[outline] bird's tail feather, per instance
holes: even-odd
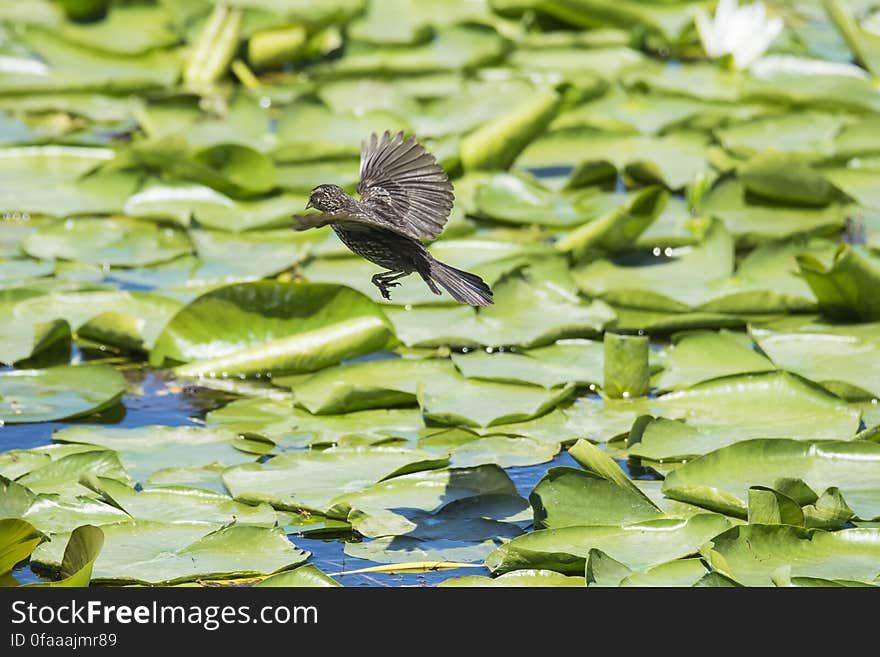
[[[430,265],[428,276],[424,277],[429,286],[437,295],[440,291],[431,283],[434,281],[444,288],[457,302],[474,306],[487,306],[493,304],[493,293],[489,286],[477,275],[457,269],[438,261],[433,260]]]

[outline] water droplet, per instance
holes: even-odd
[[[74,227],[75,223],[73,219],[67,219],[64,223],[64,228],[67,230],[72,230]]]
[[[28,221],[30,220],[30,216],[29,213],[25,212],[26,213],[22,213],[22,220],[24,221]]]
[[[221,374],[222,378],[227,379],[228,377],[228,372],[224,371]]]
[[[262,374],[258,372],[257,374],[256,372],[255,378],[260,379],[262,378]]]
[[[628,391],[624,391],[622,394],[622,398],[624,399],[628,399],[630,398],[630,394]]]
[[[492,347],[488,347],[485,349],[486,353],[492,354],[494,351],[494,349]]]
[[[873,405],[877,405],[880,401],[877,398],[873,398],[871,401],[872,406]]]
[[[214,378],[216,376],[216,372],[214,371],[210,371],[209,373],[209,377]]]
[[[266,375],[266,377],[270,379],[272,378],[272,374],[271,372],[267,372]]]
[[[105,272],[105,273],[110,271],[111,267],[109,263],[103,263],[101,266],[102,271]]]
[[[471,350],[467,347],[463,347],[462,349],[462,353],[467,353]]]
[[[640,337],[641,336],[645,335],[645,331],[641,329],[639,329],[637,333]]]
[[[410,304],[406,304],[404,308],[405,308],[406,311],[411,311],[412,309],[412,305]]]
[[[666,257],[671,257],[673,253],[673,249],[670,247],[666,247],[664,251],[664,255],[668,256]]]
[[[590,383],[589,388],[591,391],[596,391],[597,387],[595,384],[591,384]]]
[[[652,250],[653,255],[655,256],[659,256],[661,255],[661,251],[660,247],[654,247]]]
[[[261,108],[266,109],[270,108],[272,106],[272,102],[270,98],[266,96],[262,96],[259,101]]]

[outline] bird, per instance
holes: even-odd
[[[357,200],[336,184],[321,184],[311,189],[306,207],[317,209],[321,213],[293,215],[293,229],[302,230],[329,225],[350,251],[387,270],[372,276],[371,281],[385,299],[391,300],[390,289],[400,285],[398,279],[417,272],[434,294],[441,295],[441,287],[458,303],[478,307],[490,306],[493,302],[493,292],[482,278],[439,261],[430,254],[422,241],[434,239],[442,232],[454,204],[453,186],[444,170],[413,134],[405,139],[403,130],[393,135],[387,130],[380,136],[374,133],[362,141]]]

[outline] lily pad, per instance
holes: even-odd
[[[322,514],[333,505],[333,500],[341,494],[365,489],[378,481],[409,472],[440,467],[449,459],[422,451],[382,447],[367,448],[334,448],[323,451],[314,450],[291,452],[275,457],[264,463],[233,466],[223,473],[223,481],[235,499],[253,504],[267,502],[277,509],[297,510],[302,509]]]
[[[205,294],[180,311],[169,323],[158,339],[150,357],[151,364],[160,365],[165,361],[189,363],[175,369],[180,376],[214,376],[246,374],[308,372],[383,348],[392,340],[393,335],[384,316],[375,304],[355,291],[338,286],[313,284],[300,285],[266,281],[227,286]]]
[[[421,411],[415,408],[367,410],[336,415],[313,415],[303,410],[293,408],[293,399],[281,400],[252,398],[233,401],[222,408],[209,413],[206,418],[209,426],[229,429],[243,434],[258,435],[275,442],[281,450],[304,447],[310,444],[330,446],[341,442],[350,437],[363,438],[371,442],[383,442],[392,437],[415,438],[424,427]]]
[[[0,574],[5,574],[9,572],[20,562],[28,558],[34,549],[41,541],[43,537],[30,523],[24,520],[13,518],[1,518],[0,523]]]
[[[779,368],[794,372],[819,383],[836,394],[852,400],[880,398],[880,379],[877,374],[880,367],[880,325],[870,323],[854,325],[808,325],[796,332],[755,330],[753,335],[760,348]]]
[[[202,489],[179,486],[155,487],[138,491],[112,479],[98,478],[90,482],[104,498],[125,511],[130,516],[137,521],[176,522],[209,522],[220,526],[234,522],[239,524],[272,527],[277,523],[274,510],[266,504],[253,506],[235,502],[227,495]]]
[[[838,488],[859,519],[872,520],[880,516],[880,495],[877,491],[872,473],[880,453],[880,445],[867,441],[804,441],[785,439],[753,439],[730,445],[684,465],[669,474],[663,484],[663,493],[669,497],[745,518],[748,507],[748,489],[752,486],[777,487],[780,480],[800,480],[818,495],[832,487]]]
[[[0,372],[0,421],[10,424],[48,421],[83,416],[105,409],[119,402],[127,387],[124,377],[112,367],[101,365],[62,365],[40,370],[19,370]]]
[[[489,577],[476,575],[455,577],[444,580],[437,586],[444,587],[581,587],[585,586],[585,578],[578,576],[568,576],[551,570],[533,569],[524,569],[509,572],[497,577]]]
[[[86,426],[64,428],[52,434],[55,442],[91,445],[116,452],[129,475],[138,483],[144,484],[154,475],[160,475],[166,469],[218,464],[229,465],[256,460],[261,453],[272,446],[240,438],[238,432],[223,428],[207,428],[187,426],[176,427],[156,425],[128,428]]]
[[[127,484],[132,483],[128,474],[123,467],[116,453],[96,447],[94,450],[72,453],[52,461],[47,464],[30,471],[17,479],[16,483],[27,488],[33,493],[58,494],[63,500],[85,496],[95,497],[94,492],[82,484],[86,477],[99,476],[115,479]]]
[[[860,422],[859,413],[849,408],[843,400],[795,375],[785,372],[771,372],[759,374],[745,374],[705,382],[684,390],[667,394],[656,400],[656,412],[670,418],[682,418],[685,423],[663,420],[649,424],[629,449],[631,455],[654,459],[684,459],[707,453],[735,442],[752,438],[792,438],[800,440],[832,439],[843,440],[854,438]]]
[[[147,521],[137,521],[101,526],[105,539],[103,548],[93,567],[92,583],[134,583],[158,585],[168,585],[203,579],[221,579],[265,575],[288,569],[305,561],[310,554],[295,547],[279,529],[234,524],[217,529],[215,525],[203,523],[166,523]],[[32,563],[51,568],[60,566],[63,548],[69,538],[66,534],[58,534],[32,554]]]
[[[820,308],[825,313],[836,318],[855,317],[863,321],[870,321],[880,319],[880,303],[872,292],[880,282],[880,265],[876,259],[863,254],[846,244],[842,244],[838,249],[829,266],[815,257],[806,255],[798,258],[798,264],[802,274],[818,299]]]
[[[775,370],[774,363],[754,349],[748,338],[744,339],[736,334],[722,330],[718,332],[701,331],[684,333],[676,336],[673,344],[667,349],[663,360],[664,368],[653,380],[653,384],[661,391],[682,389],[707,380],[741,374]],[[792,369],[783,365],[780,369]]]
[[[486,566],[494,573],[504,573],[525,568],[545,568],[565,574],[574,575],[584,572],[588,554],[593,547],[602,550],[632,570],[642,570],[694,553],[707,542],[730,527],[729,521],[723,516],[715,514],[701,514],[688,519],[659,519],[630,524],[622,527],[605,525],[579,526],[539,530],[513,539],[496,550],[485,559]]]
[[[880,544],[880,529],[846,529],[833,532],[806,529],[785,525],[740,525],[715,537],[706,552],[709,562],[719,570],[748,586],[771,586],[775,575],[784,569],[790,575],[804,577],[850,580],[874,583],[876,578],[876,566]]]
[[[282,587],[286,588],[307,587],[338,587],[343,586],[312,564],[305,564],[291,570],[271,575],[253,585],[257,587]]]

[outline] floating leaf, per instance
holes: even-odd
[[[41,541],[43,537],[29,522],[20,519],[10,518],[1,518],[0,523],[0,574],[5,574],[9,572],[20,562],[28,558],[34,549]]]
[[[236,431],[223,428],[183,426],[177,427],[153,425],[125,428],[88,426],[63,428],[52,435],[55,442],[91,445],[117,452],[126,470],[137,483],[146,484],[154,475],[161,476],[166,469],[218,464],[229,465],[255,460],[265,445],[241,439]]]
[[[774,370],[774,363],[759,353],[746,341],[736,334],[722,330],[721,332],[698,331],[685,333],[677,336],[672,346],[665,351],[664,370],[656,376],[653,383],[661,391],[682,389],[707,380],[740,374]],[[792,369],[783,365],[782,369]]]
[[[338,587],[343,586],[312,564],[305,564],[291,570],[272,575],[254,584],[255,587],[282,587],[286,588],[307,587]]]
[[[642,570],[678,558],[685,557],[729,527],[729,521],[723,516],[715,514],[700,514],[687,519],[665,519],[653,520],[622,526],[575,526],[556,529],[540,530],[515,538],[499,548],[486,558],[486,566],[494,573],[503,573],[524,568],[545,568],[565,574],[578,574],[585,570],[587,556],[592,548],[600,549],[633,570]]]
[[[105,409],[119,402],[126,389],[126,382],[123,376],[112,367],[101,365],[63,365],[39,370],[19,370],[0,372],[0,420],[8,424],[48,421],[82,416]]]
[[[806,441],[779,439],[754,439],[730,445],[680,467],[669,474],[663,484],[664,495],[740,517],[746,518],[748,489],[753,486],[778,487],[779,480],[799,480],[819,493],[831,487],[838,488],[859,519],[872,520],[880,516],[880,499],[872,473],[880,456],[880,445],[866,441]]]
[[[365,489],[378,481],[409,472],[442,466],[449,459],[422,451],[382,447],[365,448],[334,448],[323,451],[300,451],[283,454],[264,463],[233,466],[223,473],[223,481],[235,499],[250,503],[267,502],[276,508],[294,510],[302,509],[322,513],[333,505],[333,500],[341,494]]]
[[[438,586],[443,587],[577,587],[585,586],[584,578],[579,576],[568,576],[550,570],[534,569],[524,569],[509,572],[497,577],[475,576],[462,576],[449,578],[441,582]]]
[[[60,579],[49,582],[25,585],[39,587],[85,587],[89,586],[94,565],[103,547],[104,535],[101,529],[92,525],[84,525],[76,527],[70,534],[68,542],[64,550],[59,573]]]
[[[875,580],[877,559],[880,554],[880,529],[845,529],[834,532],[811,530],[785,525],[739,525],[712,539],[711,549],[706,552],[709,562],[746,586],[770,586],[775,575],[784,569],[794,576],[861,581],[872,584]]]
[[[168,585],[203,579],[222,579],[271,574],[298,565],[307,559],[310,554],[295,547],[279,529],[234,524],[217,530],[215,525],[203,523],[167,523],[145,521],[103,525],[104,546],[93,567],[92,578],[93,583],[137,583],[157,585]],[[60,566],[63,547],[69,538],[59,533],[32,555],[32,563],[51,568]]]
[[[630,455],[653,459],[683,459],[707,453],[735,442],[752,438],[794,438],[799,440],[824,439],[852,439],[859,426],[859,414],[837,397],[795,375],[784,371],[733,376],[705,382],[684,390],[663,395],[656,401],[655,412],[664,416],[682,418],[684,423],[665,420],[650,423],[641,434],[637,443],[629,445]]]
[[[214,376],[243,374],[308,372],[383,348],[391,341],[392,334],[385,318],[376,305],[355,291],[338,286],[314,284],[301,285],[266,281],[227,286],[207,293],[180,311],[165,328],[151,354],[151,363],[159,365],[166,361],[191,362],[175,369],[182,376]]]
[[[880,266],[875,259],[863,254],[846,244],[842,244],[838,249],[829,266],[813,256],[806,255],[798,258],[798,264],[802,274],[818,299],[820,308],[825,313],[833,317],[856,317],[864,321],[880,320],[880,303],[873,292],[880,283]]]

